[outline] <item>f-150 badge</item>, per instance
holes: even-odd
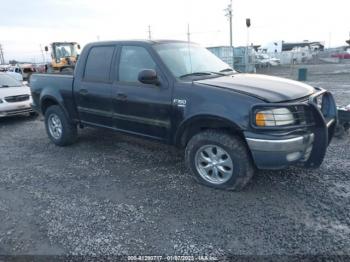
[[[187,101],[186,100],[178,99],[174,99],[173,102],[173,104],[178,106],[179,107],[186,107],[186,103]]]

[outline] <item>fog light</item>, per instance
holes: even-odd
[[[310,156],[312,151],[313,145],[311,144],[312,145],[308,146],[309,147],[305,150],[303,160],[306,161],[308,160]]]
[[[297,160],[301,158],[302,154],[301,152],[292,152],[294,153],[289,153],[286,157],[286,158],[288,162],[292,162]]]

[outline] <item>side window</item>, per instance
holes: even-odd
[[[86,63],[84,75],[84,79],[88,81],[107,82],[109,81],[110,73],[111,62],[113,57],[114,46],[102,46],[100,47],[93,47],[90,51]]]
[[[122,48],[119,67],[119,81],[130,82],[138,82],[138,73],[144,69],[151,69],[156,70],[156,65],[154,61],[146,49],[142,47],[134,46],[124,46]]]

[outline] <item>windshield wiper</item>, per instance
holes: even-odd
[[[225,68],[227,69],[220,70],[220,72],[229,72],[234,71],[234,70],[230,68]]]
[[[179,76],[181,78],[189,76],[199,76],[206,75],[210,75],[213,73],[207,72],[194,72],[190,73]]]
[[[182,75],[179,77],[181,78],[189,76],[197,76],[210,75],[217,74],[215,75],[225,76],[226,74],[218,72],[209,71],[207,72],[195,72]]]

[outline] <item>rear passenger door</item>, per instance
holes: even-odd
[[[115,127],[118,129],[133,133],[139,134],[162,140],[167,140],[171,123],[171,89],[165,76],[158,65],[152,54],[146,47],[133,45],[123,45],[120,49],[117,61],[116,73],[117,77],[116,87],[114,95]],[[144,84],[138,81],[138,73],[145,69],[151,69],[156,71],[160,82],[160,86],[148,84]]]
[[[109,46],[93,46],[89,51],[87,58],[83,75],[81,79],[77,79],[75,83],[75,88],[74,88],[77,107],[80,119],[83,122],[100,126],[110,127],[113,125],[112,116],[113,107],[112,102],[112,88],[111,69],[113,60],[116,52],[116,48],[113,44]]]

